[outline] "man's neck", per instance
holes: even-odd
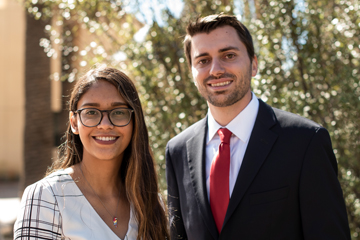
[[[216,122],[220,124],[221,126],[225,126],[231,122],[241,111],[243,111],[250,102],[252,98],[252,93],[250,90],[243,98],[234,104],[230,106],[224,107],[217,107],[208,103],[209,108],[212,115]]]

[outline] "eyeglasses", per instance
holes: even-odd
[[[87,127],[94,127],[100,124],[103,118],[103,112],[107,112],[109,120],[111,124],[118,127],[122,127],[128,125],[130,122],[132,114],[135,111],[129,108],[117,108],[110,110],[101,110],[94,108],[83,108],[85,109],[81,109],[74,111],[75,113],[79,114],[80,120],[83,125]]]

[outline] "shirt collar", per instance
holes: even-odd
[[[252,98],[248,105],[232,120],[229,124],[225,126],[230,131],[243,142],[247,142],[249,139],[257,116],[259,105],[259,101],[256,97],[252,91]],[[207,141],[207,145],[217,133],[218,129],[223,127],[219,124],[218,124],[212,115],[210,109],[208,109],[208,118],[207,125],[208,123]]]

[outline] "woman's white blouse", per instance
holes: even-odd
[[[69,169],[57,171],[37,182],[27,187],[24,192],[21,202],[21,206],[14,227],[14,239],[64,239],[79,240],[120,239],[101,218],[87,200],[68,173]],[[130,219],[128,225],[128,230],[124,240],[136,240],[138,232],[138,225],[132,210],[130,210]]]

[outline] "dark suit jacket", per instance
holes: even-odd
[[[172,239],[209,240],[221,239],[228,240],[234,239],[249,240],[296,240],[300,239],[313,240],[335,240],[350,239],[350,234],[345,206],[342,191],[337,178],[337,163],[333,152],[329,135],[326,129],[309,120],[287,112],[272,108],[260,100],[259,111],[229,204],[221,233],[218,233],[212,214],[207,194],[205,179],[205,141],[207,129],[207,117],[196,123],[169,141],[166,150],[166,168],[168,188],[168,200],[171,234]]]

